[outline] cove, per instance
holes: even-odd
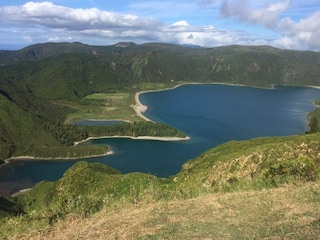
[[[145,116],[157,122],[167,123],[182,131],[192,139],[187,141],[177,142],[167,142],[147,140],[115,139],[105,139],[93,140],[91,144],[108,144],[115,153],[109,156],[87,159],[92,162],[100,162],[118,169],[123,173],[133,172],[137,171],[156,175],[160,177],[167,177],[175,174],[181,170],[182,164],[188,160],[198,156],[207,150],[222,143],[232,140],[242,140],[267,136],[282,136],[296,134],[303,134],[307,129],[307,114],[316,108],[313,101],[320,98],[320,89],[301,87],[277,87],[273,89],[265,89],[237,86],[209,84],[201,84],[197,85],[184,85],[174,89],[162,91],[144,93],[140,95],[140,102],[148,107]],[[62,161],[18,161],[8,164],[0,169],[0,188],[6,187],[13,191],[32,186],[42,180],[54,181],[62,176],[66,169],[73,165],[76,161],[60,160]]]

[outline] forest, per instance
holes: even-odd
[[[92,126],[80,126],[69,124],[63,124],[59,122],[44,122],[43,125],[44,129],[52,135],[58,141],[63,145],[69,146],[73,145],[77,141],[86,139],[89,137],[114,136],[130,136],[134,137],[143,136],[171,137],[186,137],[184,133],[181,132],[167,124],[149,122],[139,121],[141,122],[126,123],[122,123],[109,126],[98,125]]]

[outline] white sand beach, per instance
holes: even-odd
[[[146,121],[150,121],[153,122],[152,120],[144,116],[143,114],[148,108],[148,107],[142,104],[139,99],[140,94],[145,93],[150,91],[140,91],[142,92],[137,92],[135,95],[135,100],[136,104],[135,105],[131,105],[135,111],[137,115],[141,118]]]

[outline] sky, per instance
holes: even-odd
[[[204,47],[214,47],[230,45],[270,45],[278,48],[287,49],[320,51],[320,0],[175,0],[62,0],[40,1],[6,0],[0,0],[0,49],[7,50],[16,50],[35,43],[52,42],[80,42],[91,45],[110,45],[119,42],[127,42],[131,41],[140,44],[150,42],[157,42],[178,44],[197,45]]]

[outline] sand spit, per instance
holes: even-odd
[[[127,138],[137,140],[149,140],[166,141],[185,141],[191,139],[188,136],[183,138],[177,137],[166,137],[148,136],[140,136],[136,137],[130,136],[124,136],[116,135],[114,136],[108,136],[94,137],[90,137],[84,140],[80,141],[74,143],[75,146],[82,143],[92,140],[99,139],[123,138]]]

